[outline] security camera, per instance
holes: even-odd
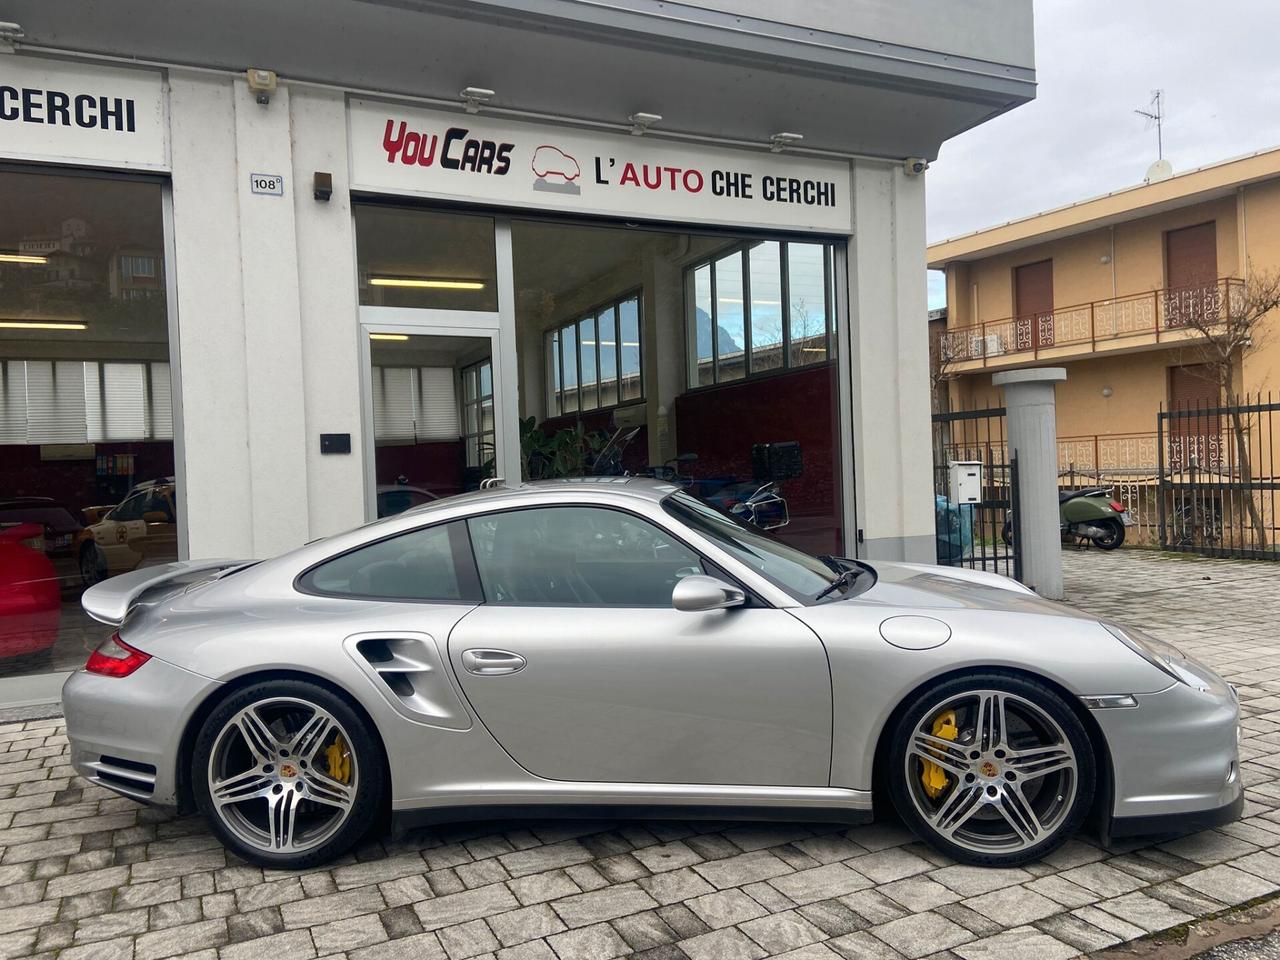
[[[249,68],[246,72],[246,77],[249,90],[255,94],[256,102],[261,105],[269,104],[272,94],[276,91],[278,83],[277,74],[272,70],[257,68]]]
[[[903,162],[903,166],[905,173],[909,176],[918,176],[925,172],[929,167],[929,163],[926,159],[918,157],[908,157]]]

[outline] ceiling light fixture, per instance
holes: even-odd
[[[780,153],[788,147],[793,146],[801,142],[804,138],[802,134],[790,132],[779,132],[774,134],[770,138],[770,151],[776,153]]]
[[[82,322],[66,321],[9,319],[0,321],[0,329],[43,330],[56,330],[79,331],[87,330],[87,324]]]
[[[662,116],[654,113],[639,112],[629,115],[628,120],[632,125],[630,133],[635,136],[643,136],[651,125],[662,121]]]
[[[18,254],[0,253],[0,263],[39,264],[47,264],[48,258],[40,255]]]
[[[391,341],[407,341],[410,339],[409,335],[400,334],[378,333],[370,333],[370,340]]]
[[[470,114],[477,114],[483,105],[495,97],[495,91],[490,89],[468,86],[459,92],[459,97],[463,100],[466,112]]]
[[[457,280],[402,277],[371,277],[369,281],[370,285],[377,286],[462,290],[480,290],[485,288],[484,282],[469,280]]]

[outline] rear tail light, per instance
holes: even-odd
[[[46,544],[45,538],[41,536],[21,540],[20,543],[23,546],[41,553],[45,552]]]
[[[115,633],[90,654],[85,666],[87,672],[112,677],[125,677],[130,675],[150,659],[149,655],[128,645]]]
[[[1118,513],[1122,513],[1126,510],[1124,504],[1117,501],[1111,501],[1110,506],[1112,510]]]

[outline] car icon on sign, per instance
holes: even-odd
[[[581,174],[580,166],[574,157],[551,145],[540,145],[534,152],[531,166],[536,177],[543,179],[556,176],[565,182],[571,182],[577,179]]]

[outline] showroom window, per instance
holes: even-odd
[[[640,294],[635,292],[593,310],[546,334],[546,353],[548,368],[548,411],[553,416],[575,412],[610,408],[620,404],[643,399]]]
[[[464,429],[464,438],[466,449],[466,462],[468,467],[480,467],[495,457],[496,445],[492,364],[490,360],[485,360],[462,369]]]
[[[495,227],[493,218],[422,209],[356,203],[353,207],[356,234],[360,305],[496,312],[497,308],[497,282]]]
[[[0,679],[78,667],[112,629],[89,620],[79,605],[85,587],[137,568],[178,560],[181,497],[175,481],[173,413],[165,272],[162,186],[158,181],[118,177],[8,171],[0,174],[0,375]]]
[[[788,241],[765,241],[741,245],[690,267],[686,272],[687,329],[689,340],[689,387],[705,386],[829,360],[833,310],[831,245]]]

